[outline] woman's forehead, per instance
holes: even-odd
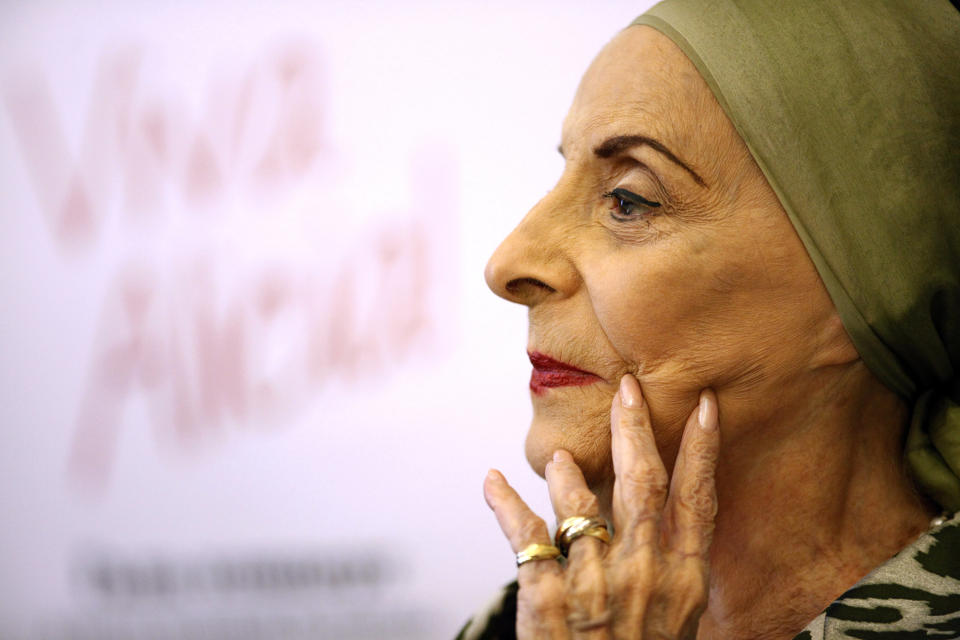
[[[592,149],[613,135],[642,134],[657,138],[669,146],[695,154],[699,151],[694,148],[704,132],[704,123],[714,123],[720,127],[725,118],[707,86],[692,63],[670,39],[647,26],[633,26],[622,31],[601,50],[584,75],[563,125],[562,147],[565,152],[581,146],[585,149]]]

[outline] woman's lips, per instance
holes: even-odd
[[[548,388],[568,386],[580,386],[592,384],[602,379],[598,376],[592,373],[554,359],[544,354],[535,351],[527,353],[533,368],[529,385],[532,392],[538,395],[545,393]]]

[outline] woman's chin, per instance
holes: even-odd
[[[532,469],[541,477],[545,477],[545,468],[552,456],[552,451],[549,447],[549,445],[545,446],[541,441],[533,437],[533,430],[531,429],[526,440],[525,447],[525,456]]]
[[[553,406],[549,411],[539,410],[535,403],[534,414],[525,444],[526,457],[533,470],[543,478],[545,474],[545,468],[556,450],[563,449],[571,453],[583,472],[588,484],[592,486],[601,484],[612,475],[612,462],[610,448],[609,403],[602,409],[590,411],[581,406]]]

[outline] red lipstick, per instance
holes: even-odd
[[[538,395],[545,393],[548,388],[568,386],[582,386],[592,384],[602,379],[595,374],[554,359],[544,354],[535,351],[527,353],[533,368],[529,385],[532,392]]]

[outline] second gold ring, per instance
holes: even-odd
[[[573,541],[582,536],[587,535],[598,539],[607,544],[610,542],[611,536],[604,519],[597,517],[572,516],[563,520],[557,530],[555,537],[555,543],[565,557]]]

